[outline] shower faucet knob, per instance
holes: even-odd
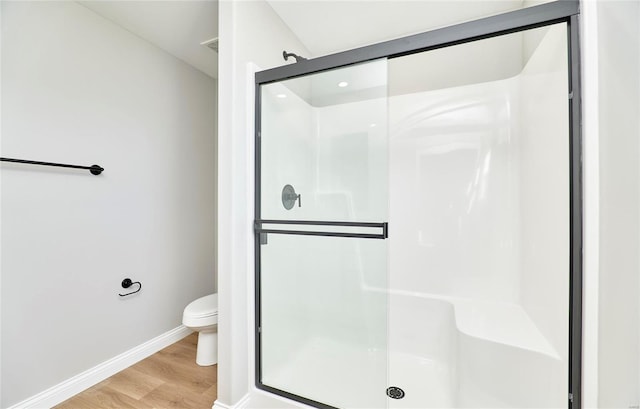
[[[281,196],[282,204],[286,210],[291,210],[294,206],[296,201],[298,201],[298,207],[301,207],[301,195],[296,193],[294,187],[288,184],[283,187]]]

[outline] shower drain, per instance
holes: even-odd
[[[386,393],[390,398],[397,399],[401,399],[405,396],[405,392],[400,388],[398,387],[392,386],[388,388],[387,387]]]

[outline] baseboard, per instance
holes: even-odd
[[[215,401],[213,406],[212,409],[231,409],[242,408],[245,403],[249,400],[250,396],[251,395],[247,394],[240,399],[237,403],[233,405],[229,405],[221,402],[218,400]]]
[[[270,393],[253,387],[249,392],[242,397],[239,401],[232,405],[223,403],[218,400],[215,401],[212,409],[243,409],[266,408],[291,409],[313,409],[313,407]]]
[[[232,409],[235,407],[223,403],[218,400],[216,400],[213,405],[212,408],[213,409]]]
[[[190,334],[191,330],[182,325],[178,327],[152,339],[67,380],[8,408],[9,409],[36,409],[50,408],[66,400],[128,367],[144,359],[158,351],[176,342]]]

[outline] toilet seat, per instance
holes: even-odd
[[[211,294],[197,299],[192,302],[184,309],[183,318],[183,324],[188,327],[203,327],[217,324],[218,306],[217,294]]]

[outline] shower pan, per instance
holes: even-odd
[[[256,206],[255,210],[256,302],[256,387],[319,408],[458,408],[581,407],[581,285],[582,268],[580,102],[578,40],[578,2],[559,1],[332,55],[256,73]]]

